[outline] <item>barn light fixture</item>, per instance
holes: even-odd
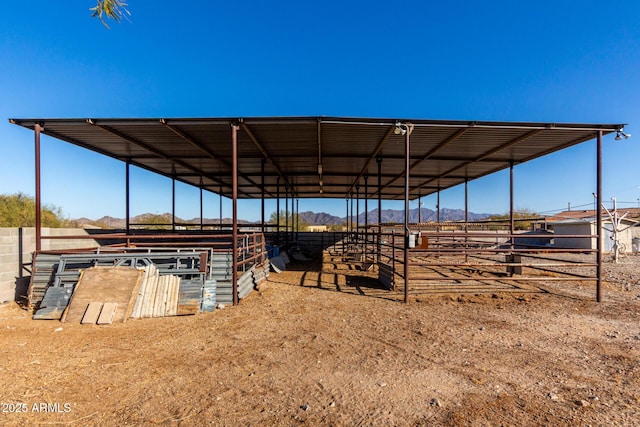
[[[615,141],[616,140],[618,140],[627,139],[631,137],[631,134],[626,133],[621,129],[620,129],[616,131]]]
[[[407,126],[398,121],[399,122],[396,122],[394,130],[394,134],[399,135],[405,135],[407,132]]]

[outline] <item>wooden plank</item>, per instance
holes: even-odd
[[[159,278],[157,269],[155,269],[152,276],[149,279],[145,292],[143,300],[143,304],[141,308],[141,317],[145,318],[149,318],[153,316],[153,309],[155,300],[155,296],[157,285]]]
[[[166,304],[166,300],[167,282],[168,276],[160,276],[156,290],[155,299],[153,310],[153,317],[164,317],[164,309]]]
[[[107,267],[100,266],[85,269],[76,287],[63,321],[78,323],[82,320],[85,311],[88,304],[95,301],[118,303],[116,311],[113,318],[113,322],[124,322],[130,316],[134,301],[139,289],[141,277],[144,273],[132,267]]]
[[[133,289],[129,295],[129,299],[126,306],[122,320],[123,324],[130,317],[139,293],[139,290],[144,272],[144,271],[138,270],[138,275]],[[115,319],[115,313],[114,316]]]
[[[135,318],[141,318],[141,311],[143,303],[145,291],[150,277],[153,265],[149,265],[144,269],[144,273],[142,277],[141,282],[133,309],[130,317]]]
[[[92,301],[87,306],[83,316],[80,322],[82,324],[96,324],[102,309],[104,303],[100,302]]]
[[[97,324],[112,324],[113,320],[118,304],[111,302],[106,302],[103,306],[99,316],[97,320]]]
[[[175,316],[177,312],[177,300],[178,292],[177,294],[180,279],[176,276],[171,275],[170,278],[169,286],[167,294],[167,304],[165,314],[167,316]]]
[[[177,316],[178,314],[178,308],[180,296],[180,287],[181,281],[182,279],[180,277],[176,276],[174,289],[173,298],[172,308],[173,316]]]

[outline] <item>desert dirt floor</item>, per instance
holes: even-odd
[[[640,425],[640,256],[628,256],[620,264],[606,263],[602,303],[594,303],[595,285],[572,282],[538,283],[522,292],[489,292],[475,293],[439,292],[413,297],[408,305],[376,284],[374,272],[360,271],[351,264],[300,263],[280,274],[272,273],[264,289],[255,291],[238,305],[195,316],[135,320],[103,326],[31,320],[30,314],[15,304],[0,305],[0,425],[81,425],[254,426],[258,425],[411,426],[417,425],[488,426],[583,426]]]

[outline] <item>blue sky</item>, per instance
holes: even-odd
[[[211,117],[311,115],[469,120],[602,123],[627,123],[626,132],[639,135],[625,141],[604,140],[604,199],[615,197],[625,206],[638,206],[640,195],[640,133],[635,130],[640,115],[640,2],[635,0],[603,1],[407,1],[245,2],[130,0],[131,22],[110,23],[110,31],[89,16],[93,1],[61,2],[37,1],[6,3],[0,18],[0,193],[23,192],[34,195],[33,133],[8,123],[9,117]],[[61,207],[67,217],[124,216],[124,164],[46,137],[43,141],[43,201]],[[515,206],[541,212],[592,204],[595,187],[595,142],[589,142],[515,168]],[[171,181],[132,169],[132,214],[171,211]],[[471,212],[505,213],[508,209],[508,171],[469,183]],[[177,184],[177,216],[191,218],[199,215],[199,190]],[[345,200],[300,200],[300,210],[324,211],[339,216],[345,216]],[[463,208],[464,192],[460,187],[441,192],[442,207]],[[240,218],[259,220],[259,202],[240,202]],[[205,217],[218,218],[218,196],[205,192]],[[435,209],[435,196],[423,198],[424,207]],[[223,200],[223,216],[230,216],[231,202]],[[267,202],[267,214],[275,209],[275,201]],[[387,202],[382,208],[402,208],[398,204]]]

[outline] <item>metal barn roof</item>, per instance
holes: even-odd
[[[623,128],[622,124],[572,124],[493,122],[324,117],[254,117],[250,118],[92,119],[9,119],[13,123],[33,130],[36,124],[43,126],[42,133],[168,177],[230,197],[232,193],[232,124],[238,124],[238,156],[239,198],[261,198],[263,183],[266,198],[276,198],[280,182],[280,196],[284,197],[285,185],[290,195],[300,198],[345,198],[351,194],[372,197],[378,197],[378,162],[381,168],[382,199],[404,199],[405,137],[396,131],[398,123],[410,129],[410,199],[427,195],[548,154],[595,138],[598,131],[608,134]]]

